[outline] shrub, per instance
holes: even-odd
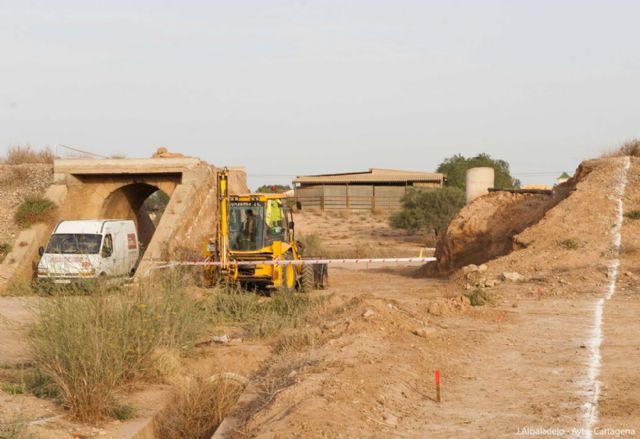
[[[316,303],[306,294],[292,292],[280,291],[273,293],[271,298],[263,298],[253,294],[248,294],[239,289],[229,288],[218,292],[212,296],[210,308],[210,315],[216,325],[231,324],[240,326],[251,336],[262,337],[272,335],[284,328],[300,326],[311,306]]]
[[[32,433],[28,432],[28,426],[27,422],[20,418],[16,419],[4,420],[0,419],[0,439],[35,439],[35,437]]]
[[[640,219],[640,210],[632,210],[630,211],[625,213],[624,215],[625,217],[633,220],[637,220]]]
[[[0,263],[4,260],[7,255],[11,252],[12,247],[10,244],[6,243],[1,243],[0,246]]]
[[[48,222],[53,218],[53,214],[57,206],[49,199],[37,196],[28,196],[20,205],[15,213],[14,220],[17,225],[22,229],[27,228],[36,223]]]
[[[464,295],[469,298],[471,306],[482,306],[486,304],[493,304],[494,302],[493,298],[482,288],[478,288]]]
[[[610,157],[631,156],[640,157],[640,139],[632,139],[632,140],[625,142],[621,147],[613,151],[607,152],[602,156],[606,157]]]
[[[324,255],[325,251],[322,239],[318,233],[314,232],[306,234],[298,234],[298,240],[301,245],[301,249],[304,255],[313,257],[320,256]]]
[[[47,164],[53,163],[55,157],[51,149],[47,147],[43,150],[39,151],[34,151],[30,145],[17,145],[9,148],[5,163],[10,165],[44,163]]]
[[[222,379],[216,380],[201,378],[188,380],[174,387],[171,401],[168,405],[156,419],[155,428],[156,437],[167,439],[209,439],[222,421],[231,410],[242,392],[243,386],[235,381]]]
[[[164,278],[160,280],[151,281],[128,295],[108,294],[106,288],[98,289],[90,296],[70,296],[60,295],[38,303],[38,317],[30,333],[30,344],[36,369],[57,391],[62,402],[78,420],[87,422],[110,416],[118,416],[119,410],[114,395],[125,384],[136,378],[156,378],[154,365],[156,349],[163,348],[185,351],[190,348],[206,326],[206,316],[203,308],[188,295],[180,279]]]
[[[465,199],[464,192],[458,188],[450,187],[446,187],[441,189],[423,190],[412,190],[405,195],[402,200],[403,206],[402,210],[391,215],[390,220],[391,226],[395,228],[402,228],[414,232],[421,230],[426,231],[434,231],[437,236],[449,223],[453,217],[465,204]]]
[[[576,239],[570,238],[563,240],[559,242],[558,243],[559,246],[566,250],[575,250],[579,248],[580,246],[579,242]]]

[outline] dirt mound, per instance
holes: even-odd
[[[601,258],[603,249],[603,236],[609,241],[611,211],[615,208],[609,197],[616,186],[620,159],[611,158],[587,161],[581,164],[573,178],[555,189],[552,196],[533,194],[494,193],[480,198],[462,210],[452,221],[445,233],[440,237],[436,252],[437,262],[427,265],[423,270],[430,275],[447,275],[468,264],[481,264],[499,258],[490,264],[493,274],[515,271],[530,276],[549,271],[562,271],[565,264],[591,266]]]
[[[6,243],[12,245],[18,233],[18,228],[15,224],[13,218],[17,208],[27,196],[34,195],[41,195],[50,184],[51,186],[53,179],[53,167],[49,164],[23,164],[19,165],[0,165],[0,244]]]

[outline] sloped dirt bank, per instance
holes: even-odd
[[[594,170],[603,168],[607,160],[595,160],[582,163],[573,178],[567,182],[555,188],[552,195],[499,192],[491,193],[478,199],[464,208],[456,215],[438,241],[435,255],[439,261],[428,264],[422,269],[423,273],[431,276],[448,275],[460,268],[470,264],[482,264],[496,258],[527,247],[533,240],[518,236],[532,226],[539,223],[549,211],[555,208],[570,197],[577,197],[581,201],[594,189],[589,177]]]

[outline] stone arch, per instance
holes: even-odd
[[[160,184],[152,184],[145,182],[136,182],[134,183],[126,184],[112,191],[104,200],[100,214],[100,218],[119,219],[129,219],[135,221],[138,232],[138,238],[141,243],[143,250],[147,247],[155,232],[156,227],[144,205],[145,201],[153,194],[158,191],[162,191],[169,196],[173,192],[172,188],[168,188],[164,185]],[[163,185],[165,190],[162,189]]]

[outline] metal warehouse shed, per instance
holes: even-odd
[[[293,182],[295,191],[295,201],[301,203],[303,209],[308,208],[314,208],[323,210],[338,209],[363,210],[395,210],[401,208],[401,200],[410,188],[421,189],[442,188],[445,178],[444,174],[374,168],[364,172],[302,176],[297,177]]]

